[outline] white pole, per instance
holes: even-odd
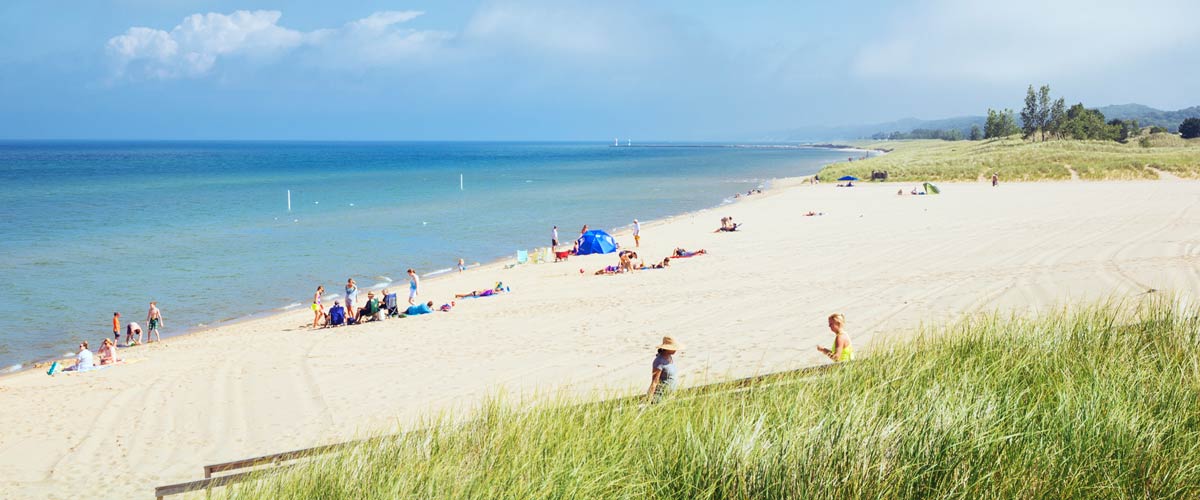
[[[463,174],[460,173],[460,191],[464,190],[463,189]]]
[[[287,190],[287,208],[288,212],[291,212],[291,201],[290,190],[291,189]]]

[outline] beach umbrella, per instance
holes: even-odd
[[[577,255],[600,254],[605,254],[614,252],[617,248],[617,244],[614,238],[607,233],[601,230],[592,230],[583,234],[577,241],[578,245]]]
[[[836,180],[843,181],[859,181],[860,179],[854,176],[848,175],[846,175]]]

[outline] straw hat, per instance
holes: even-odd
[[[661,344],[656,348],[658,349],[672,351],[679,351],[682,346],[676,342],[672,337],[668,336],[664,336]]]

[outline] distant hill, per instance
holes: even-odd
[[[1139,104],[1132,104],[1112,105],[1098,108],[1107,119],[1120,119],[1124,120],[1135,119],[1143,126],[1155,125],[1164,127],[1173,132],[1176,131],[1181,122],[1188,118],[1200,118],[1200,105],[1173,111],[1166,111]]]
[[[982,128],[986,120],[985,116],[963,116],[961,117],[927,120],[912,118],[906,118],[890,122],[871,124],[848,125],[838,126],[807,126],[773,134],[768,140],[795,141],[844,140],[868,138],[875,133],[906,132],[916,129],[957,129],[963,131],[965,136],[970,129],[972,125],[978,125]]]
[[[767,140],[778,141],[817,141],[863,139],[878,133],[907,132],[917,129],[929,129],[942,130],[955,129],[961,131],[964,137],[968,135],[972,125],[977,125],[982,129],[986,121],[985,116],[963,116],[950,118],[928,120],[913,118],[907,118],[884,123],[832,126],[808,126],[770,134]],[[1161,125],[1174,133],[1180,124],[1186,118],[1200,118],[1200,105],[1173,111],[1166,111],[1139,104],[1122,104],[1105,106],[1098,108],[1108,120],[1116,118],[1124,120],[1135,119],[1143,126]]]

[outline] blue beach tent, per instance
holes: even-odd
[[[843,181],[859,181],[860,179],[854,176],[848,175],[841,177],[836,180]]]
[[[585,233],[579,238],[577,255],[600,254],[605,254],[614,252],[617,248],[617,244],[613,237],[601,230],[592,230]]]

